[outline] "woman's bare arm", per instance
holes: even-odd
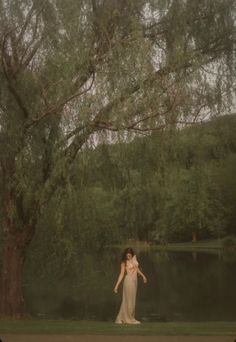
[[[125,272],[125,265],[122,261],[121,266],[121,268],[119,276],[116,284],[114,288],[114,292],[117,293],[118,289],[119,286],[124,276]]]
[[[138,274],[142,276],[144,284],[145,283],[147,283],[147,279],[145,275],[143,274],[139,268],[138,267],[137,272]]]

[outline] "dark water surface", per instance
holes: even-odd
[[[236,320],[236,262],[235,257],[221,253],[193,252],[159,252],[150,250],[136,253],[142,270],[148,278],[148,282],[145,286],[139,277],[136,315],[138,319],[149,321],[232,321]],[[110,249],[95,255],[85,255],[79,258],[79,262],[75,265],[68,265],[59,272],[50,271],[44,274],[31,271],[26,279],[24,288],[28,310],[34,317],[51,318],[114,320],[120,306],[122,286],[117,296],[112,291],[118,275],[120,266],[120,251],[116,249]]]

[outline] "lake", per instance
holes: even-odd
[[[148,282],[145,286],[139,276],[136,314],[137,319],[144,321],[236,321],[236,260],[235,256],[225,254],[221,252],[163,252],[150,250],[137,252],[137,257],[142,270],[148,278]],[[76,263],[61,266],[60,272],[46,267],[44,272],[39,273],[35,270],[29,270],[25,281],[24,290],[26,299],[27,309],[33,317],[49,318],[78,319],[106,321],[113,321],[119,309],[122,291],[122,286],[117,294],[112,293],[113,288],[119,273],[121,251],[115,248],[105,250],[94,255],[80,255]]]

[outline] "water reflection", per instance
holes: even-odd
[[[235,269],[236,263],[235,256],[217,253],[177,252],[162,252],[147,250],[137,254],[142,268],[148,278],[148,284],[144,285],[140,279],[138,288],[137,307],[137,318],[142,320],[155,321],[202,321],[206,320],[223,321],[236,320],[236,295],[235,291],[236,277]],[[35,275],[33,271],[28,271],[25,291],[28,309],[33,316],[53,318],[109,320],[114,320],[120,304],[121,296],[121,288],[118,296],[112,292],[119,270],[120,250],[112,249],[96,255],[86,255],[80,257],[79,264],[72,265],[60,276],[52,272],[45,277]]]

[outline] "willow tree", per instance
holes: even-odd
[[[28,248],[35,234],[40,215],[54,193],[66,183],[70,167],[84,145],[93,141],[99,144],[99,137],[108,131],[109,141],[116,139],[116,134],[128,131],[132,134],[179,127],[184,124],[195,122],[221,110],[229,103],[233,77],[235,16],[233,0],[176,0],[172,1],[150,0],[21,0],[0,0],[0,80],[1,84],[0,99],[0,144],[1,220],[3,237],[0,311],[4,316],[22,316],[25,310],[22,286],[22,275]],[[119,134],[124,140],[128,134]]]

